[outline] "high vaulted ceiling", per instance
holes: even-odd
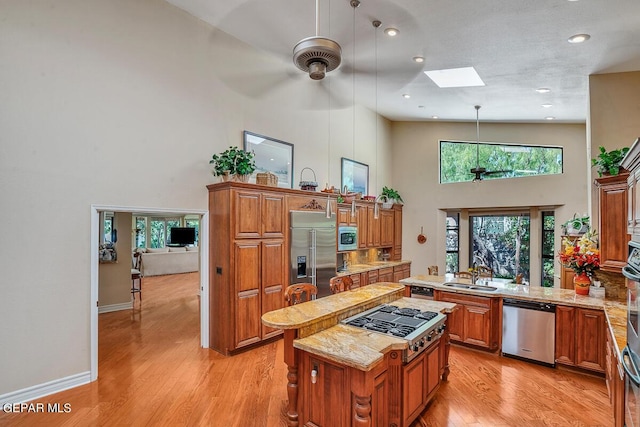
[[[588,75],[640,70],[640,0],[361,0],[360,6],[354,9],[348,0],[320,0],[319,34],[337,41],[342,47],[343,64],[320,81],[312,81],[292,63],[292,49],[300,39],[316,35],[316,0],[168,0],[169,2],[244,42],[271,55],[288,67],[274,81],[273,90],[293,79],[306,78],[309,85],[324,85],[331,95],[334,109],[355,103],[362,104],[392,120],[450,120],[475,120],[474,104],[482,105],[480,121],[539,122],[550,116],[559,122],[585,122],[588,112]],[[474,66],[486,85],[481,87],[439,89],[422,71],[428,70]],[[568,43],[569,36],[586,32],[592,38],[581,44]],[[386,36],[383,31],[390,26],[401,31],[393,38]],[[552,89],[550,93],[540,94],[534,90],[541,87]],[[420,65],[411,59],[422,55],[426,60]],[[377,30],[371,23],[379,19],[383,24]],[[248,93],[244,94],[259,97],[260,93]],[[250,78],[261,79],[260,73]],[[553,104],[547,109],[541,104]]]

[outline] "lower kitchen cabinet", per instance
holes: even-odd
[[[625,377],[624,369],[617,357],[616,347],[617,347],[610,328],[606,328],[607,330],[606,334],[607,340],[605,356],[605,367],[606,383],[613,412],[615,427],[624,427],[624,406],[625,394],[624,375]]]
[[[493,351],[498,349],[500,332],[500,298],[482,297],[457,293],[435,290],[434,295],[434,300],[456,303],[460,308],[448,316],[448,328],[451,342],[462,343],[484,348]]]
[[[300,419],[299,425],[323,427],[344,426],[356,426],[356,413],[370,404],[372,426],[388,426],[409,427],[436,394],[441,380],[442,352],[440,347],[445,345],[441,338],[409,363],[403,363],[401,353],[397,351],[385,355],[385,359],[369,372],[364,372],[306,352],[300,352],[300,367],[298,375],[299,387],[299,398],[298,403]],[[311,373],[316,370],[315,380],[311,380]],[[372,388],[362,388],[366,384],[372,384]]]
[[[394,282],[398,282],[403,279],[406,278],[410,277],[410,272],[411,264],[404,264],[393,267],[393,280]]]
[[[393,267],[387,267],[383,268],[378,269],[378,282],[393,282],[394,280],[394,276]]]
[[[606,326],[605,315],[603,311],[558,305],[556,309],[556,344],[555,355],[556,363],[564,365],[577,367],[601,373],[605,373],[605,354]]]

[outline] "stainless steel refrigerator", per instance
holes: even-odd
[[[336,223],[335,214],[328,219],[325,212],[301,211],[290,211],[290,278],[291,284],[300,283],[310,283],[316,285],[319,297],[330,295],[329,280],[337,274]]]

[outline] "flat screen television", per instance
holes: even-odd
[[[196,229],[192,227],[172,227],[170,230],[170,240],[169,244],[176,246],[183,246],[187,245],[194,244],[196,239]]]

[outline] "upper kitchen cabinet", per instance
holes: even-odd
[[[235,238],[284,238],[285,234],[285,212],[284,195],[276,193],[272,193],[257,191],[239,190],[233,192],[233,210],[238,214],[234,217],[235,227]]]
[[[595,180],[599,196],[599,224],[600,266],[602,270],[619,273],[626,262],[627,254],[627,244],[629,237],[627,232],[628,198],[627,192],[629,173],[625,171],[615,176],[604,176]]]

